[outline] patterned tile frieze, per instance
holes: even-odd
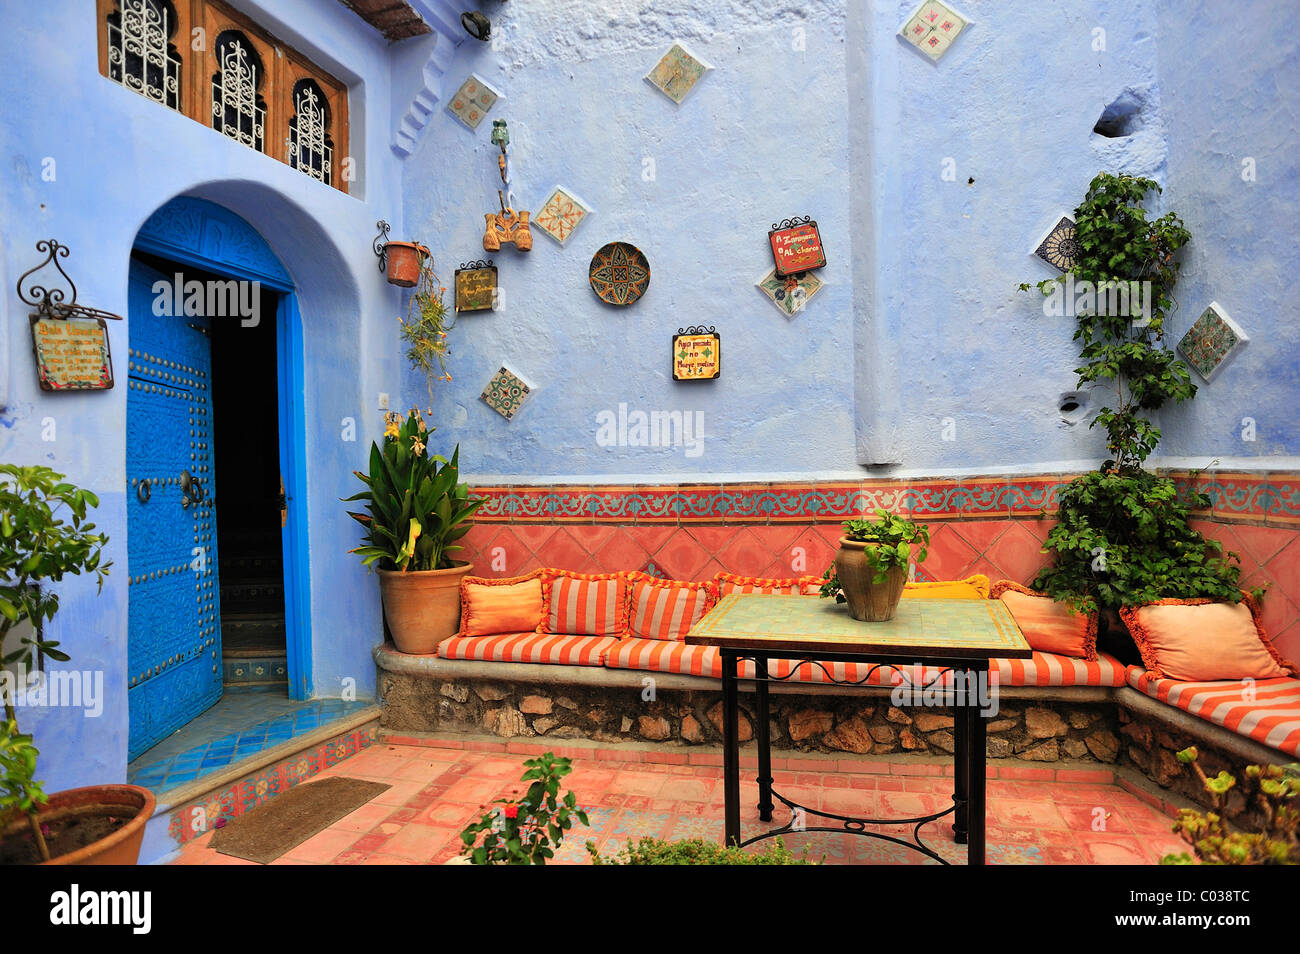
[[[975,478],[960,480],[750,484],[577,486],[493,486],[474,489],[489,500],[477,517],[478,522],[673,523],[708,522],[737,523],[836,522],[881,508],[932,520],[1032,515],[1055,511],[1060,493],[1071,479],[1070,475],[1009,478]],[[1195,487],[1212,498],[1212,512],[1221,517],[1300,523],[1300,474],[1201,474],[1194,479]],[[1187,493],[1193,480],[1186,472],[1173,474]]]

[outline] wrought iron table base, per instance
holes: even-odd
[[[954,842],[967,845],[968,865],[985,864],[986,759],[984,722],[980,715],[980,695],[974,691],[980,673],[987,673],[987,660],[929,660],[924,666],[937,671],[936,680],[949,670],[967,673],[967,692],[956,696],[954,727],[955,754],[953,807],[929,815],[906,818],[858,818],[824,812],[800,805],[774,791],[771,769],[769,683],[790,678],[801,665],[819,665],[819,661],[878,661],[860,681],[829,680],[836,685],[863,685],[878,668],[904,668],[882,656],[819,653],[798,663],[786,678],[770,677],[767,665],[769,657],[746,651],[722,649],[725,825],[724,844],[743,846],[791,832],[845,832],[890,842],[921,853],[943,864],[948,863],[920,840],[920,829],[926,824],[952,814]],[[739,697],[738,662],[745,658],[755,663],[756,717],[756,739],[758,751],[759,818],[766,823],[773,819],[774,798],[792,810],[791,822],[741,841],[740,832]],[[914,825],[911,842],[882,832],[867,830],[866,825]],[[840,828],[794,826],[798,812],[840,822]]]

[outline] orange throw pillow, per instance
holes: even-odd
[[[714,582],[700,582],[696,583],[657,579],[646,574],[628,574],[631,582],[629,597],[629,636],[642,638],[680,641],[717,601],[717,591]]]
[[[543,609],[543,592],[540,570],[526,576],[503,579],[465,577],[461,584],[461,636],[470,637],[506,633],[535,632],[542,623]]]
[[[908,598],[988,599],[989,594],[989,578],[982,574],[977,574],[961,580],[926,582],[909,582],[905,584],[902,596]]]
[[[725,596],[733,593],[746,594],[793,595],[817,594],[824,580],[811,576],[795,578],[761,578],[747,577],[720,571],[714,579],[719,591],[719,596]]]
[[[1121,608],[1120,613],[1140,651],[1145,666],[1154,676],[1193,682],[1244,679],[1266,679],[1300,673],[1293,664],[1282,658],[1267,637],[1260,623],[1258,605],[1247,595],[1241,603],[1231,604],[1202,599],[1180,600],[1170,599],[1134,608]]]
[[[1015,582],[1002,580],[993,585],[990,597],[1002,600],[1033,650],[1093,661],[1097,659],[1096,645],[1098,621],[1098,614],[1080,615],[1066,604],[1056,602],[1049,596],[1037,593]]]
[[[561,570],[543,570],[546,603],[541,632],[559,634],[626,635],[627,626],[626,573],[587,575]]]

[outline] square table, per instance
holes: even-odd
[[[693,626],[685,638],[686,644],[718,647],[722,660],[725,824],[724,845],[744,845],[790,831],[847,831],[896,843],[944,861],[920,841],[920,827],[951,813],[956,842],[968,844],[968,864],[985,863],[985,714],[981,711],[987,698],[989,658],[1030,658],[1033,652],[1001,600],[902,599],[892,620],[877,623],[854,620],[843,606],[813,596],[730,594]],[[819,811],[795,803],[772,789],[768,685],[793,679],[801,667],[837,662],[866,664],[866,673],[857,679],[833,679],[833,667],[822,665],[826,683],[838,685],[886,685],[872,678],[877,671],[892,671],[889,683],[913,699],[936,699],[955,708],[955,761],[953,807],[929,816],[896,819],[856,818]],[[762,821],[772,820],[773,796],[792,810],[792,823],[741,841],[738,720],[738,665],[741,659],[753,660],[757,708],[755,733],[758,750],[759,814]],[[871,824],[914,824],[912,843],[864,827]],[[841,823],[841,828],[794,826],[799,812]],[[796,661],[776,668],[787,674],[775,676],[768,662],[773,659]]]

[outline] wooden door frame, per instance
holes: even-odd
[[[292,280],[261,235],[236,214],[210,201],[179,196],[156,211],[137,234],[133,248],[182,265],[193,265],[224,278],[260,282],[261,286],[279,293],[276,315],[278,427],[279,458],[288,506],[287,522],[282,532],[288,696],[303,701],[313,696],[309,563],[308,559],[306,426],[303,402],[294,398],[304,393],[305,359],[302,321]],[[213,248],[203,236],[227,234],[233,229],[247,230],[235,256],[223,254],[224,241]],[[217,228],[195,227],[195,216]]]

